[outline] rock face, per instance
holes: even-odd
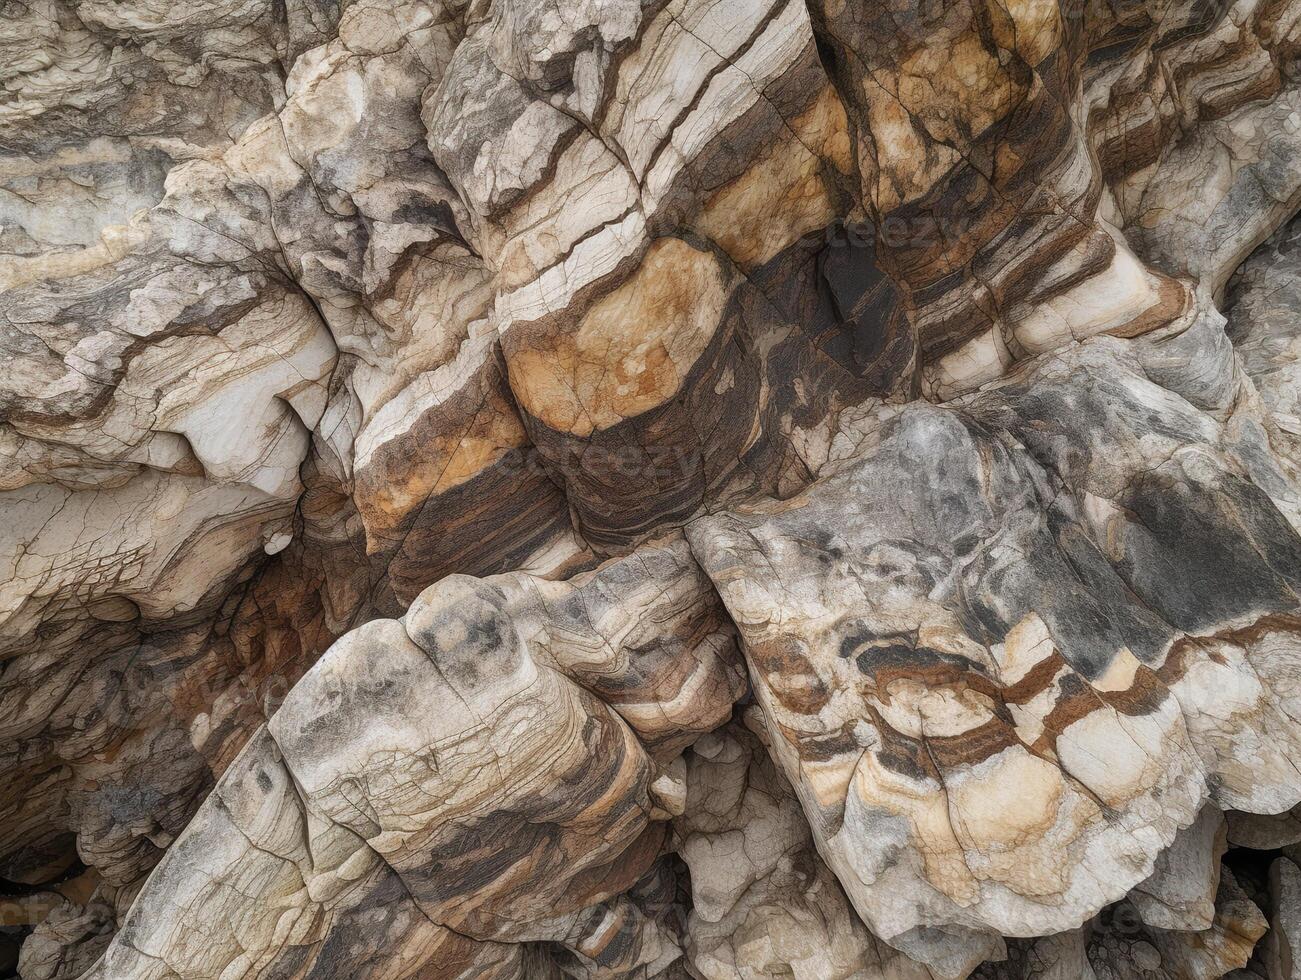
[[[601,0],[209,0],[0,0],[0,835],[0,973],[32,980],[239,980],[257,978],[700,980],[1107,980],[1293,976],[1301,884],[1301,258],[1301,2],[1297,0],[889,0]]]

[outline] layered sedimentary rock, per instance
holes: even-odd
[[[906,980],[1006,978],[1291,976],[1301,850],[1301,411],[1298,407],[1301,5],[1292,0],[1016,2],[353,0],[339,4],[34,0],[0,8],[0,866],[0,967],[28,980],[297,977]]]
[[[1287,515],[1296,513],[1296,495],[1259,451],[1252,419],[1219,420],[1146,376],[1169,357],[1162,344],[1133,350],[1107,339],[1049,357],[1005,384],[946,407],[907,406],[876,433],[876,445],[790,500],[700,519],[687,528],[694,551],[717,586],[743,640],[776,759],[796,788],[824,853],[869,926],[885,939],[929,949],[935,930],[1037,936],[1067,929],[1139,884],[1208,798],[1233,809],[1275,813],[1301,799],[1295,767],[1296,604],[1301,541]],[[1219,328],[1205,320],[1178,339]]]

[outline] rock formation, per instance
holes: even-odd
[[[0,0],[0,974],[31,980],[964,980],[1282,980],[1301,975],[1301,171],[1301,0],[337,0]]]

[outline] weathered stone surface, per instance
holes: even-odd
[[[1098,980],[1087,954],[1085,930],[1075,930],[1026,941],[1009,942],[1007,960],[983,964],[971,975],[976,980]]]
[[[1272,863],[1269,872],[1269,887],[1272,910],[1269,923],[1270,931],[1263,948],[1263,958],[1270,980],[1294,976],[1301,961],[1301,921],[1297,918],[1301,909],[1301,872],[1294,863],[1286,858],[1279,858]]]
[[[1282,849],[1301,841],[1301,819],[1293,810],[1277,814],[1254,814],[1235,811],[1227,814],[1227,839],[1233,846],[1264,850]]]
[[[1227,848],[1226,823],[1223,813],[1213,804],[1206,804],[1193,824],[1178,833],[1172,843],[1157,859],[1153,874],[1133,889],[1127,899],[1146,925],[1169,931],[1199,932],[1212,927],[1215,916],[1215,900],[1219,882],[1220,862]]]
[[[796,786],[822,850],[870,928],[892,942],[941,927],[1030,936],[1068,929],[1138,884],[1208,797],[1220,804],[1270,813],[1294,804],[1301,791],[1291,759],[1297,749],[1290,699],[1301,658],[1295,624],[1301,543],[1293,524],[1294,492],[1276,503],[1265,488],[1280,479],[1274,470],[1253,481],[1234,429],[1145,376],[1166,354],[1102,340],[1044,360],[1006,384],[947,408],[909,406],[877,433],[875,446],[795,498],[701,519],[687,529],[695,552],[715,582],[741,634],[777,761]],[[1244,530],[1230,535],[1218,511]]]
[[[1085,980],[1193,980],[1251,975],[1243,971],[1255,945],[1266,930],[1265,918],[1226,870],[1215,895],[1213,917],[1204,930],[1170,931],[1145,925],[1138,909],[1128,900],[1112,906],[1082,929],[1037,939],[1011,942],[1007,961],[983,966],[972,975],[975,980],[1062,980],[1078,978]]]
[[[1212,977],[1245,965],[1263,925],[1220,861],[1226,844],[1294,851],[1301,790],[1301,425],[1295,369],[1301,282],[1292,215],[1301,204],[1301,5],[1296,0],[944,1],[462,0],[11,0],[0,5],[0,887],[22,978],[659,978]]]
[[[1203,931],[1177,932],[1143,928],[1135,911],[1122,905],[1113,909],[1101,928],[1093,930],[1088,945],[1088,960],[1098,980],[1120,980],[1133,977],[1154,978],[1158,980],[1207,980],[1219,978],[1247,965],[1252,949],[1268,928],[1263,913],[1249,900],[1227,869],[1222,873],[1215,903],[1215,916],[1211,926]]]
[[[839,883],[817,853],[797,799],[753,735],[736,727],[702,737],[688,755],[686,812],[674,823],[678,849],[691,875],[693,905],[687,927],[687,960],[707,980],[790,976],[798,980],[880,977],[884,980],[931,980],[936,974],[874,938],[855,915]],[[998,950],[973,947],[965,951],[968,969]]]
[[[724,722],[743,688],[735,642],[707,583],[680,540],[562,584],[514,574],[487,579],[453,576],[423,592],[401,620],[377,619],[340,639],[296,685],[267,727],[250,741],[149,880],[95,976],[204,976],[312,969],[338,975],[384,975],[402,963],[464,959],[468,975],[519,976],[523,942],[555,939],[604,971],[671,962],[681,951],[628,892],[658,858],[682,778],[680,752],[686,742]],[[383,948],[349,938],[363,927],[384,932]],[[196,917],[207,922],[181,940],[172,927]],[[634,931],[615,942],[608,934],[612,916]]]
[[[54,909],[38,924],[30,937],[23,945],[17,966],[20,976],[36,980],[72,980],[91,968],[108,945],[114,930],[116,917],[106,902],[96,899],[83,908],[67,903]]]

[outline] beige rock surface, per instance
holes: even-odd
[[[327,978],[959,980],[964,977],[1207,979],[1280,959],[1285,887],[1232,873],[1301,841],[1301,410],[1298,395],[1301,7],[1296,1],[638,0],[7,0],[0,9],[0,920],[0,972],[44,980]]]

